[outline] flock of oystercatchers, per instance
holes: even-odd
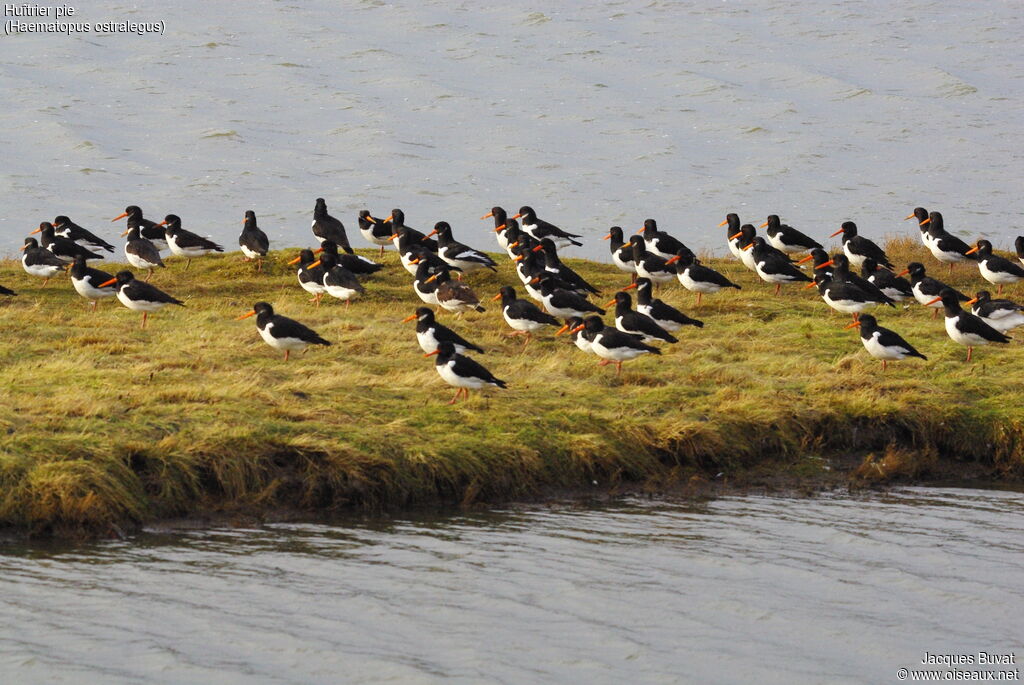
[[[557,335],[568,332],[579,350],[598,356],[600,365],[616,364],[618,374],[624,361],[661,351],[655,344],[679,342],[673,334],[686,326],[703,327],[703,323],[653,296],[656,287],[676,280],[700,298],[740,286],[701,262],[689,248],[649,219],[628,241],[618,225],[607,234],[614,266],[631,276],[631,282],[601,307],[588,299],[600,292],[558,257],[558,249],[580,244],[579,237],[541,219],[526,205],[512,216],[497,206],[480,219],[493,218],[498,245],[509,255],[528,300],[518,297],[515,287],[504,285],[494,297],[513,336],[523,336],[527,345],[534,334],[551,327]],[[944,310],[947,335],[968,348],[968,362],[975,346],[1011,341],[1006,332],[1024,324],[1024,306],[980,290],[973,299],[926,274],[925,265],[914,261],[898,274],[882,247],[858,233],[857,225],[848,220],[829,238],[842,234],[842,251],[830,256],[819,242],[770,215],[762,225],[764,236],[732,212],[724,220],[729,251],[779,295],[782,285],[798,283],[817,288],[824,302],[837,311],[851,314],[867,352],[883,363],[924,355],[864,310],[913,298],[923,306]],[[402,266],[411,274],[414,293],[425,303],[404,321],[416,321],[416,338],[426,356],[436,356],[436,371],[457,391],[450,403],[488,385],[504,388],[507,384],[466,354],[484,350],[437,321],[436,312],[484,311],[476,294],[462,277],[479,270],[498,270],[490,255],[455,240],[451,225],[441,220],[427,235],[405,224],[404,212],[395,208],[385,220],[364,209],[357,215],[361,235],[383,253],[389,243],[396,248]],[[87,265],[104,257],[97,250],[114,251],[114,246],[62,215],[42,224],[24,241],[22,261],[25,272],[47,280],[67,268],[73,288],[95,308],[100,299],[116,296],[125,307],[142,313],[143,329],[149,313],[183,302],[147,282],[156,268],[165,268],[162,251],[190,260],[224,249],[213,241],[183,228],[179,216],[170,213],[161,222],[148,221],[134,204],[113,220],[127,219],[125,257],[131,266],[148,272],[144,282],[127,269],[112,275]],[[353,252],[343,222],[330,215],[322,197],[314,205],[312,232],[320,244],[318,250],[304,250],[289,264],[298,264],[297,279],[318,307],[325,294],[348,303],[366,291],[359,278],[380,270],[383,265]],[[1024,281],[1024,267],[994,252],[990,241],[980,240],[972,247],[945,230],[941,214],[918,207],[906,218],[918,221],[922,242],[941,263],[976,262],[980,275],[1002,294],[1004,286]],[[286,354],[330,342],[305,325],[274,312],[272,304],[258,301],[241,319],[255,316],[258,332],[268,345]],[[243,256],[261,270],[270,245],[252,210],[246,212],[239,243]],[[1016,237],[1017,258],[1024,265],[1024,238]],[[614,305],[614,325],[607,325],[601,317]],[[634,310],[630,289],[636,289],[637,305]],[[800,267],[812,261],[811,276]],[[17,294],[0,285],[0,295]],[[808,253],[796,262],[793,255]]]

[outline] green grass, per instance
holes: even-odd
[[[745,288],[705,298],[698,310],[692,294],[673,284],[658,295],[706,322],[704,330],[686,328],[663,356],[628,362],[620,379],[563,339],[547,334],[526,347],[510,338],[496,302],[460,321],[445,312],[438,318],[488,350],[477,358],[509,385],[448,407],[452,393],[417,346],[413,324],[399,323],[420,304],[393,252],[384,257],[389,269],[365,281],[369,293],[348,308],[329,298],[316,310],[285,263],[295,252],[274,253],[261,274],[234,255],[194,260],[190,271],[177,259],[151,281],[188,304],[152,315],[147,329],[139,330],[140,316],[107,299],[94,314],[62,275],[44,287],[13,261],[0,262],[0,282],[20,292],[16,298],[0,298],[0,392],[0,525],[32,534],[104,534],[159,519],[213,511],[259,511],[285,507],[319,512],[354,506],[388,510],[421,503],[509,499],[533,495],[546,488],[645,483],[656,489],[703,475],[786,468],[807,456],[894,454],[873,464],[899,463],[893,474],[928,475],[905,465],[914,454],[930,465],[936,457],[985,463],[999,477],[1018,480],[1024,473],[1024,350],[1020,342],[977,349],[973,364],[964,364],[965,350],[947,338],[942,323],[921,306],[876,312],[882,324],[899,332],[930,358],[895,364],[883,375],[843,316],[831,314],[814,291],[786,287],[779,298],[731,259],[709,261]],[[253,320],[234,321],[257,300],[271,301],[278,312],[306,323],[335,344],[285,361],[259,338]],[[611,265],[570,260],[572,265],[603,290],[600,303],[629,280]],[[469,277],[483,300],[504,284],[517,282],[506,258],[499,273]],[[943,279],[947,273],[909,241],[891,241],[890,252],[899,265],[918,258]],[[983,284],[974,266],[960,266],[949,282],[972,292]],[[807,465],[792,470],[803,478]]]

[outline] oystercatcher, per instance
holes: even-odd
[[[614,362],[617,369],[617,375],[621,374],[622,362],[631,360],[648,353],[661,355],[661,351],[656,347],[646,344],[637,336],[607,327],[598,316],[588,316],[584,322],[572,330],[576,332],[584,330],[591,343],[591,350],[603,360],[598,365],[604,366]]]
[[[927,246],[937,260],[949,264],[951,273],[955,264],[961,262],[972,261],[970,247],[963,241],[947,232],[944,228],[942,215],[938,212],[931,212],[928,218],[924,220],[930,237]]]
[[[973,347],[987,344],[991,342],[1008,343],[1011,339],[985,322],[979,317],[962,309],[959,303],[958,293],[950,288],[943,288],[939,295],[930,304],[941,302],[945,313],[945,326],[947,333],[951,339],[960,344],[968,347],[967,362],[971,361]]]
[[[479,299],[473,290],[466,284],[458,281],[452,281],[448,269],[438,271],[428,278],[426,283],[436,282],[436,294],[438,302],[444,309],[454,312],[460,315],[471,310],[483,313],[486,309],[479,304]]]
[[[86,259],[103,259],[102,255],[93,252],[71,240],[56,236],[54,226],[49,222],[41,222],[38,228],[32,231],[29,235],[40,234],[40,242],[44,248],[50,251],[53,255],[66,264],[72,262],[76,256],[82,256]]]
[[[624,242],[623,229],[619,226],[612,226],[603,240],[610,240],[610,248],[613,262],[618,269],[624,272],[632,275],[634,282],[636,278],[636,268],[633,258],[632,244]]]
[[[1015,240],[1015,247],[1018,258],[1021,263],[1024,264],[1024,236],[1018,236]]]
[[[127,270],[122,270],[117,273],[115,277],[99,284],[97,288],[104,288],[116,283],[117,298],[126,307],[135,311],[142,311],[143,315],[141,325],[141,329],[146,327],[148,313],[157,311],[169,304],[182,306],[186,304],[148,283],[137,280],[132,272]]]
[[[815,267],[817,269],[822,270],[833,266],[831,280],[851,283],[862,291],[874,302],[894,307],[894,300],[887,295],[877,286],[866,278],[849,271],[849,259],[842,253],[838,253],[829,260]]]
[[[739,258],[743,265],[750,270],[756,273],[757,269],[752,250],[753,245],[753,241],[756,236],[756,228],[751,224],[743,224],[736,233],[731,236],[736,242],[739,247]],[[774,250],[766,241],[765,245]],[[787,255],[786,261],[790,261]]]
[[[438,236],[438,256],[452,266],[459,267],[461,271],[467,274],[479,269],[487,268],[497,272],[496,263],[487,255],[455,240],[452,234],[452,228],[448,222],[442,221],[436,223],[433,230],[426,237]]]
[[[686,245],[674,237],[665,232],[658,229],[656,219],[646,219],[643,226],[638,233],[643,235],[646,247],[651,252],[666,259],[674,257],[682,250],[692,253]]]
[[[1005,333],[1019,326],[1024,326],[1024,307],[1014,302],[1004,299],[992,299],[991,294],[986,290],[978,291],[974,299],[969,300],[966,304],[973,305],[971,310],[974,315],[978,316],[991,326],[1000,332]]]
[[[56,236],[71,240],[87,248],[91,247],[103,249],[109,252],[114,252],[114,246],[100,238],[91,232],[75,223],[70,218],[65,215],[58,215],[53,222]]]
[[[787,254],[792,254],[823,247],[822,245],[803,233],[787,225],[782,224],[778,215],[773,214],[768,216],[766,222],[762,224],[760,228],[768,227],[766,233],[770,244],[777,249]]]
[[[534,210],[528,206],[523,206],[516,215],[510,218],[515,219],[522,219],[521,224],[522,230],[537,240],[548,238],[552,239],[558,247],[567,247],[571,244],[581,247],[582,243],[574,240],[581,235],[569,233],[560,228],[538,218]]]
[[[290,318],[274,313],[273,307],[269,303],[263,302],[256,302],[253,307],[252,311],[240,316],[235,320],[241,320],[255,315],[257,328],[264,341],[275,350],[285,350],[284,360],[288,361],[291,350],[301,351],[310,345],[317,345],[330,346],[331,342],[326,340],[310,328]]]
[[[636,282],[624,288],[625,291],[635,287],[637,291],[637,311],[651,318],[661,327],[667,331],[674,332],[686,325],[690,325],[701,328],[705,325],[702,321],[689,317],[680,311],[668,305],[659,299],[653,297],[653,285],[649,279],[639,278]]]
[[[769,245],[763,237],[757,235],[750,244],[744,249],[752,253],[756,272],[765,282],[776,284],[775,295],[779,295],[782,284],[812,280],[789,260],[785,255]]]
[[[450,385],[458,388],[456,394],[448,404],[454,404],[461,393],[468,400],[470,389],[479,389],[489,385],[501,388],[507,388],[506,382],[497,378],[479,363],[468,357],[457,353],[454,345],[447,341],[441,341],[436,350],[426,353],[426,357],[436,355],[435,368],[442,379]]]
[[[732,282],[722,274],[708,267],[702,265],[693,253],[688,250],[680,250],[678,254],[666,261],[666,265],[674,265],[676,272],[677,278],[684,288],[697,293],[696,306],[700,305],[703,293],[714,294],[725,288],[742,289],[739,285]]]
[[[917,357],[927,361],[927,357],[919,352],[899,335],[892,330],[879,326],[875,317],[870,314],[862,314],[859,319],[850,324],[845,328],[859,327],[862,344],[870,355],[882,361],[882,371],[886,370],[888,360],[898,361],[910,357]]]
[[[648,343],[658,340],[675,344],[679,340],[673,336],[650,317],[645,314],[632,310],[632,299],[626,292],[620,291],[615,294],[613,299],[605,305],[606,307],[615,305],[615,325],[618,330],[638,336],[643,342]]]
[[[429,262],[434,270],[451,267],[421,242],[421,238],[417,238],[412,230],[407,227],[398,227],[392,237],[395,242],[395,247],[399,254],[401,265],[410,273],[415,275],[420,262]]]
[[[495,206],[486,214],[480,217],[481,220],[494,217],[494,231],[499,246],[507,252],[510,240],[506,233],[508,217],[506,212],[501,206]]]
[[[144,218],[142,210],[138,206],[132,205],[125,208],[125,212],[110,221],[116,221],[126,217],[128,218],[128,226],[137,225],[140,230],[140,237],[149,241],[160,251],[168,249],[164,228],[157,223]]]
[[[944,288],[952,290],[960,301],[966,302],[969,298],[962,293],[951,288],[942,282],[927,276],[925,266],[918,262],[912,262],[896,276],[910,275],[911,289],[915,299],[920,303],[933,309],[933,319],[937,316],[938,310],[942,307],[937,298]]]
[[[30,275],[44,278],[43,285],[47,283],[49,279],[64,268],[64,262],[56,257],[53,253],[40,246],[35,238],[26,238],[21,249],[24,253],[21,260],[23,268]]]
[[[413,282],[413,289],[421,300],[427,304],[433,305],[440,308],[440,302],[437,295],[437,289],[438,285],[433,278],[436,273],[440,273],[446,270],[447,265],[436,271],[429,262],[425,260],[415,260],[416,272]]]
[[[386,224],[383,220],[379,220],[373,217],[369,210],[363,209],[358,213],[358,223],[360,231],[365,240],[380,247],[380,256],[383,257],[386,245],[391,243],[394,230]]]
[[[816,284],[823,300],[833,309],[842,313],[852,314],[854,320],[858,319],[859,314],[868,308],[879,303],[851,282],[836,280],[834,274],[830,277],[822,273],[815,274],[814,282],[806,287],[812,287]]]
[[[599,290],[589,283],[571,268],[560,261],[554,241],[548,238],[544,238],[531,251],[543,253],[543,260],[544,270],[572,285],[573,290],[598,294]]]
[[[243,223],[244,225],[238,240],[239,245],[246,261],[257,260],[257,272],[262,272],[263,259],[269,251],[269,240],[266,234],[258,227],[255,212],[247,209]]]
[[[330,240],[340,247],[345,253],[352,254],[353,250],[350,246],[345,228],[341,221],[329,214],[325,200],[321,198],[316,198],[311,227],[312,233],[320,243]]]
[[[727,240],[727,245],[731,253],[738,259],[742,259],[742,246],[739,241],[741,225],[740,219],[736,213],[729,213],[723,221],[718,226],[720,227],[727,226],[726,236]]]
[[[829,236],[830,238],[843,233],[842,243],[844,251],[851,263],[857,267],[861,266],[865,257],[872,257],[876,262],[889,268],[893,266],[882,248],[869,239],[859,235],[856,224],[851,221],[847,221],[842,224],[840,229]]]
[[[556,337],[566,332],[570,332],[571,338],[576,347],[581,351],[587,353],[593,353],[590,340],[586,338],[582,329],[583,320],[578,317],[572,317],[567,319],[564,325],[555,333]]]
[[[215,252],[223,252],[224,248],[213,241],[187,230],[182,227],[180,216],[173,214],[168,214],[160,224],[164,226],[168,245],[173,255],[186,258],[186,270],[190,265],[191,259],[199,257]]]
[[[916,219],[920,230],[920,237],[922,244],[930,249],[932,239],[930,231],[928,227],[929,221],[929,214],[926,208],[920,207],[916,207],[910,215],[906,216],[904,220]]]
[[[539,287],[543,305],[547,312],[561,319],[577,316],[584,317],[587,313],[594,312],[604,315],[605,310],[596,306],[583,297],[573,292],[558,287],[553,277],[545,275],[538,278]]]
[[[507,243],[506,252],[510,258],[515,256],[513,250],[522,240],[535,241],[532,237],[520,230],[519,224],[517,220],[508,219],[505,224],[505,228],[503,232],[504,239]]]
[[[674,267],[666,265],[666,260],[659,256],[647,251],[644,239],[638,235],[633,235],[630,240],[637,277],[647,278],[656,284],[668,283],[676,279]]]
[[[426,238],[425,234],[405,224],[405,216],[403,210],[395,208],[391,213],[384,221],[391,224],[393,231],[392,238],[395,242],[396,248],[398,247],[398,237],[403,234],[403,228],[408,241],[426,249],[433,253],[437,253],[439,248],[437,241],[431,238]]]
[[[298,257],[290,261],[288,265],[300,264],[297,274],[297,278],[301,287],[313,296],[310,301],[315,303],[317,307],[326,291],[323,285],[323,279],[325,271],[314,255],[312,250],[303,249]]]
[[[881,292],[894,301],[902,301],[914,296],[910,282],[898,276],[890,270],[877,264],[873,258],[865,258],[862,267],[862,277],[881,290]]]
[[[157,267],[166,268],[161,258],[159,248],[152,242],[142,237],[140,225],[132,218],[128,218],[128,229],[123,233],[122,237],[128,236],[124,247],[124,251],[127,261],[136,268],[148,270],[147,281],[152,274],[152,270]]]
[[[512,336],[525,335],[525,345],[530,341],[533,333],[541,330],[545,326],[559,326],[559,320],[549,314],[542,311],[535,305],[527,300],[517,299],[515,291],[511,286],[503,286],[493,300],[501,299],[501,306],[503,317],[513,330]]]
[[[338,246],[332,241],[326,240],[321,243],[320,247],[314,250],[314,255],[322,253],[329,253],[335,256],[337,263],[357,275],[368,275],[373,274],[382,269],[383,266],[361,255],[353,253],[338,252]]]
[[[1002,294],[1004,285],[1014,284],[1024,279],[1024,268],[1001,256],[993,253],[991,241],[982,239],[977,241],[975,247],[969,250],[967,254],[977,253],[979,271],[983,278],[993,284],[998,286],[997,294]]]
[[[801,265],[809,261],[813,261],[812,269],[812,273],[823,273],[831,277],[832,275],[832,268],[823,265],[831,261],[832,257],[822,248],[813,248],[808,255],[796,262],[797,265]]]
[[[71,283],[78,294],[92,302],[92,310],[95,311],[99,300],[104,298],[116,296],[117,292],[116,288],[112,285],[105,287],[99,287],[100,283],[116,281],[115,277],[106,272],[88,267],[85,258],[79,254],[75,259],[70,270]]]
[[[350,270],[339,264],[337,255],[325,251],[318,261],[313,262],[310,267],[322,266],[323,272],[322,284],[326,293],[345,302],[348,307],[352,298],[365,293],[365,289],[361,284],[356,276]]]
[[[416,329],[417,340],[422,350],[426,353],[436,350],[441,342],[450,342],[455,348],[456,352],[463,354],[470,350],[482,353],[486,353],[482,348],[466,340],[450,329],[437,322],[434,313],[427,307],[418,307],[414,314],[408,316],[401,322],[406,323],[414,320],[417,322]]]

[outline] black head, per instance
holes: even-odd
[[[163,224],[164,223],[167,230],[174,231],[181,227],[181,220],[179,216],[174,214],[169,214],[165,216]]]
[[[70,272],[75,278],[81,278],[85,273],[88,267],[86,261],[85,256],[81,254],[77,254],[73,260]]]
[[[929,218],[929,213],[925,208],[918,206],[920,207],[915,207],[911,215],[905,218],[908,218],[906,219],[915,218],[919,225],[927,219]]]
[[[255,311],[258,316],[268,315],[272,316],[274,312],[272,305],[266,302],[261,301],[254,304],[253,307],[253,311]]]
[[[329,270],[338,264],[338,256],[336,252],[329,252],[325,250],[320,256],[319,260],[321,265],[325,270]]]
[[[844,272],[849,270],[849,260],[845,253],[836,253],[831,259],[836,272]]]
[[[503,307],[508,304],[516,300],[516,294],[514,288],[511,286],[502,286],[499,292],[501,301]]]
[[[315,202],[315,212],[319,212],[326,213],[327,209],[327,206],[324,198],[317,198]]]
[[[929,213],[928,218],[930,220],[927,226],[930,231],[937,234],[943,232],[944,229],[942,213],[935,211]]]
[[[129,217],[128,222],[127,229],[125,233],[128,241],[138,240],[141,239],[141,228],[137,218]]]
[[[642,236],[634,235],[630,237],[629,243],[632,245],[634,256],[634,258],[638,258],[642,256],[646,253],[646,245]]]
[[[591,333],[597,333],[604,329],[605,324],[597,315],[586,317],[584,322],[585,330]]]
[[[981,290],[976,293],[975,299],[977,304],[985,304],[991,300],[991,293],[986,290]]]
[[[643,227],[642,232],[643,230],[644,235],[648,235],[658,232],[657,224],[656,220],[649,218],[644,221]]]
[[[509,219],[504,222],[504,235],[509,242],[517,242],[524,235],[520,230],[518,221],[513,219]]]
[[[456,350],[454,344],[450,341],[445,340],[438,343],[437,354],[437,364],[442,364],[446,363],[456,356]]]
[[[445,221],[440,221],[435,224],[434,229],[438,235],[448,237],[450,238],[452,233],[452,229],[449,223]]]
[[[418,307],[415,313],[417,321],[428,325],[434,323],[435,319],[434,311],[426,307]]]
[[[645,277],[641,277],[636,279],[636,288],[638,292],[638,295],[646,292],[648,293],[653,292],[653,284],[651,280]]]
[[[925,266],[919,262],[912,262],[907,264],[906,272],[916,279],[924,278],[926,274]]]
[[[614,299],[617,311],[624,310],[630,310],[632,306],[632,298],[628,293],[621,291],[615,293]]]
[[[753,245],[752,250],[758,250],[763,248],[767,246],[767,242],[764,237],[760,236],[756,236],[752,238]]]
[[[1024,236],[1018,236],[1015,240],[1015,247],[1018,257],[1024,259]]]
[[[780,216],[773,214],[767,216],[766,222],[768,228],[773,228],[778,227],[781,223]]]
[[[740,228],[741,237],[739,239],[740,246],[744,246],[750,243],[754,238],[756,234],[756,228],[751,224],[743,224]]]
[[[313,251],[309,249],[303,249],[300,253],[300,265],[304,267],[312,262],[316,261]]]
[[[32,249],[38,248],[39,245],[37,239],[29,237],[24,240],[24,245],[23,250]]]
[[[518,212],[519,216],[526,219],[536,219],[536,214],[534,209],[529,206],[521,206]]]
[[[504,225],[507,223],[507,215],[506,210],[499,206],[495,206],[491,208],[490,214],[494,217],[496,227]]]
[[[870,257],[865,257],[862,263],[862,269],[864,273],[872,273],[879,270],[879,266],[877,262],[874,258]]]
[[[396,227],[404,226],[404,221],[405,217],[404,212],[400,209],[396,208],[392,209],[390,214],[392,225]]]
[[[115,276],[118,287],[128,284],[135,280],[135,276],[131,271],[127,270],[123,270],[118,272]]]
[[[870,331],[877,327],[877,320],[875,316],[867,313],[859,315],[860,328],[864,332]]]
[[[426,284],[426,279],[430,277],[433,274],[434,268],[430,260],[420,255],[416,270],[415,279],[422,285]]]
[[[728,213],[724,222],[719,226],[725,225],[727,226],[728,236],[731,236],[740,230],[741,222],[737,213]]]
[[[946,287],[939,291],[939,298],[947,312],[952,311],[960,310],[960,301],[956,291],[951,288]]]
[[[56,228],[60,228],[62,226],[66,223],[70,223],[70,218],[65,215],[59,215],[54,218],[52,223]]]
[[[833,280],[832,273],[825,270],[817,270],[813,276],[814,282],[820,287],[826,284],[831,282]]]
[[[247,210],[244,215],[244,217],[247,222],[250,221],[254,223],[256,222],[256,216],[254,210]]]
[[[691,250],[687,249],[680,249],[676,255],[677,259],[675,263],[678,268],[684,268],[693,265],[697,262],[697,258]]]
[[[36,232],[40,233],[43,237],[47,239],[52,238],[55,230],[53,225],[49,222],[41,222]]]
[[[368,210],[364,209],[359,211],[358,215],[359,219],[363,219],[364,220],[369,221],[372,213]]]
[[[841,228],[841,232],[843,233],[845,238],[851,238],[857,235],[857,227],[855,223],[851,221],[847,221],[842,223]]]
[[[337,257],[338,253],[338,247],[336,243],[330,240],[326,240],[321,243],[321,249],[324,254],[331,254]]]
[[[143,213],[140,207],[135,205],[131,205],[126,207],[124,211],[127,215],[129,219],[142,219]]]
[[[810,252],[815,266],[822,264],[829,261],[830,257],[824,249],[820,248],[813,248]]]
[[[547,255],[557,255],[557,248],[554,242],[549,238],[543,238],[539,244],[543,252]]]
[[[976,242],[976,253],[982,256],[987,256],[991,254],[993,249],[992,245],[990,241],[983,239],[981,239]]]
[[[613,241],[613,243],[623,243],[623,229],[619,226],[612,226],[609,230],[607,238]]]

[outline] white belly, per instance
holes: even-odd
[[[117,291],[117,298],[122,304],[128,308],[136,311],[153,312],[157,311],[170,303],[160,302],[137,301],[127,298],[124,293],[124,289]]]
[[[510,327],[517,331],[534,332],[541,330],[546,324],[541,323],[526,319],[516,319],[510,318],[507,312],[507,307],[503,311],[503,316]]]
[[[806,250],[806,248],[799,246],[786,244],[776,235],[774,236],[768,235],[767,240],[772,246],[781,251],[788,254],[794,254]]]
[[[845,253],[849,260],[850,264],[858,268],[862,266],[865,258],[864,256],[851,252],[848,247],[848,243],[844,243],[843,249]]]
[[[690,276],[688,268],[681,273],[677,273],[677,277],[680,283],[688,290],[702,293],[713,294],[720,291],[722,287],[712,283],[695,281]]]
[[[325,286],[323,287],[329,295],[341,300],[349,300],[358,294],[357,290],[335,285]]]
[[[682,324],[674,321],[667,321],[658,319],[653,315],[651,306],[647,305],[637,305],[637,311],[648,316],[664,329],[669,332],[673,332],[682,328]]]
[[[592,351],[601,358],[613,361],[628,361],[634,359],[643,354],[648,354],[646,350],[624,347],[615,347],[610,349],[603,346],[601,342],[603,338],[602,334],[598,334],[595,338],[591,346]]]
[[[866,339],[862,338],[862,342],[865,348],[872,357],[883,360],[901,360],[907,357],[905,350],[901,347],[891,347],[883,346],[879,341],[880,333],[876,331],[871,338]]]
[[[963,255],[957,252],[944,252],[939,249],[937,241],[928,244],[928,248],[936,259],[944,263],[957,263],[970,261],[970,258]]]
[[[936,302],[932,305],[927,304],[936,298],[922,293],[919,288],[919,284],[914,284],[912,287],[912,291],[916,300],[921,304],[934,308],[943,308],[941,301]]]
[[[261,336],[266,343],[275,349],[288,351],[295,350],[303,350],[310,344],[298,338],[276,338],[271,335],[274,324],[269,322],[266,327],[258,330]]]
[[[206,255],[215,250],[203,247],[179,247],[174,237],[172,236],[168,238],[168,246],[172,254],[182,257],[190,258],[194,258]]]
[[[850,300],[833,300],[827,292],[822,296],[824,300],[829,306],[838,311],[845,313],[859,313],[865,311],[876,303],[870,302],[861,302]]]
[[[125,249],[125,255],[128,262],[133,266],[140,269],[152,269],[158,267],[159,264],[150,262],[132,253]]]
[[[28,265],[23,257],[22,262],[24,270],[31,275],[47,278],[52,276],[62,269],[58,266],[42,265]]]
[[[252,251],[244,245],[240,245],[241,251],[247,258],[254,259],[262,257],[260,253]]]
[[[454,387],[458,387],[470,389],[478,389],[490,384],[481,379],[470,377],[462,377],[457,375],[452,368],[455,363],[455,359],[446,364],[434,366],[443,380]]]
[[[636,268],[632,261],[628,262],[624,262],[619,256],[617,251],[612,254],[612,259],[617,268],[626,273],[636,273]]]
[[[72,284],[78,294],[88,299],[96,300],[114,296],[118,293],[114,288],[110,287],[101,289],[94,287],[90,281],[90,277],[87,276],[82,279],[71,278]]]
[[[992,318],[981,317],[982,320],[997,330],[1004,333],[1020,326],[1024,326],[1024,313],[1018,311],[1013,312],[1007,310],[1000,316],[995,316]]]
[[[417,287],[418,281],[416,281],[413,286],[416,293],[422,301],[430,305],[436,306],[440,304],[435,291],[424,293]]]
[[[1023,279],[1015,275],[1007,272],[1001,272],[993,271],[988,268],[987,261],[978,262],[979,270],[983,278],[992,283],[998,285],[1013,284]]]
[[[655,283],[662,284],[670,282],[675,279],[675,274],[668,272],[650,272],[645,269],[639,264],[636,265],[636,273],[640,276],[648,279]]]
[[[323,285],[317,283],[313,281],[307,281],[299,280],[299,283],[302,288],[308,292],[315,295],[325,292]]]
[[[945,326],[947,333],[952,340],[962,345],[969,346],[978,346],[988,344],[988,340],[978,335],[967,333],[966,334],[958,330],[955,325],[958,319],[954,317],[945,317]]]
[[[756,264],[754,258],[752,249],[748,250],[742,250],[741,248],[739,255],[742,262],[749,270],[757,272]]]

